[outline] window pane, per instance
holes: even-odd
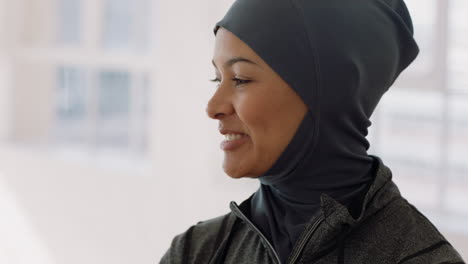
[[[99,113],[101,117],[105,119],[114,118],[120,118],[124,116],[128,116],[129,108],[129,97],[130,81],[130,77],[129,73],[125,72],[113,72],[101,72],[100,78],[99,105]]]
[[[451,0],[449,3],[450,19],[448,59],[449,87],[454,93],[450,98],[449,105],[450,124],[449,129],[449,161],[450,167],[448,173],[450,177],[447,189],[447,207],[454,212],[468,214],[468,195],[465,193],[468,188],[468,68],[468,26],[466,22],[466,18],[468,7],[468,2],[465,0]]]
[[[104,31],[104,44],[103,42],[105,48],[128,48],[131,46],[133,22],[132,11],[133,6],[132,1],[126,0],[105,0]]]
[[[464,0],[452,0],[450,3],[450,16],[449,47],[448,61],[450,81],[449,85],[450,89],[468,92],[468,25],[466,22],[466,16],[468,8],[468,1]]]
[[[82,69],[73,67],[59,67],[57,74],[57,78],[58,84],[57,88],[56,105],[56,109],[57,115],[60,119],[65,120],[70,120],[83,119],[85,112],[85,88],[84,84],[85,80],[84,72]]]
[[[99,76],[99,92],[98,115],[98,137],[97,141],[98,145],[105,145],[115,147],[125,147],[128,145],[129,129],[129,115],[131,80],[129,72],[109,71],[102,71]]]
[[[133,107],[134,125],[133,129],[134,145],[135,150],[139,153],[145,153],[147,149],[148,142],[148,132],[149,124],[151,120],[150,116],[150,107],[149,103],[151,99],[150,82],[148,74],[144,73],[145,74],[139,75],[140,78],[138,87],[133,87],[138,89],[133,94],[137,97],[132,101],[135,105]]]
[[[80,18],[81,14],[80,10],[81,6],[81,0],[58,0],[58,25],[57,23],[58,30],[57,35],[57,39],[60,44],[77,44],[80,40]]]
[[[378,123],[377,134],[373,134],[373,140],[377,145],[377,155],[384,157],[393,172],[394,178],[402,190],[403,194],[420,206],[427,208],[433,208],[437,206],[438,192],[438,178],[440,158],[441,117],[442,99],[438,91],[428,91],[422,92],[408,88],[393,87],[382,99],[377,116],[378,120],[373,121],[374,124]]]
[[[70,66],[62,66],[57,69],[56,78],[57,81],[55,99],[55,111],[56,121],[55,138],[60,141],[83,141],[85,136],[83,125],[86,117],[86,100],[85,73],[82,68]]]
[[[148,74],[144,74],[142,82],[142,116],[147,119],[150,111],[150,107],[149,102],[151,98],[150,89],[150,83],[149,79]]]
[[[449,160],[452,178],[464,178],[468,183],[468,97],[451,96],[449,102],[449,140]]]
[[[145,50],[148,45],[148,24],[149,0],[105,0],[104,11],[103,45],[105,49],[120,49]]]
[[[434,31],[436,20],[436,0],[408,0],[406,3],[411,14],[414,28],[414,36],[420,48],[420,52],[417,58],[408,69],[408,72],[429,73],[434,65],[433,56],[435,49],[435,38]]]
[[[382,99],[381,105],[383,112],[383,120],[379,121],[383,127],[383,133],[382,138],[387,139],[382,141],[382,149],[389,155],[394,157],[398,156],[402,160],[423,165],[430,165],[437,164],[439,158],[439,152],[440,126],[442,107],[442,98],[438,92],[432,91],[421,92],[406,88],[395,88]]]
[[[459,214],[464,214],[468,216],[468,197],[467,193],[468,187],[468,97],[462,97],[454,95],[450,97],[449,106],[450,125],[449,128],[449,144],[448,148],[449,154],[448,160],[449,166],[448,170],[444,176],[449,178],[446,194],[447,194],[446,202],[446,206],[451,212]]]

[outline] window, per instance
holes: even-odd
[[[435,219],[448,223],[447,218],[468,220],[468,196],[465,192],[468,188],[468,42],[468,28],[464,22],[468,5],[466,1],[460,0],[442,1],[408,0],[407,3],[413,18],[415,29],[415,37],[421,49],[420,55],[383,98],[374,116],[370,133],[371,148],[370,152],[382,156],[394,173],[394,178],[405,196],[428,214],[433,214]]]
[[[105,4],[103,26],[103,49],[126,50],[132,50],[136,51],[141,49],[145,50],[148,46],[148,39],[145,33],[148,29],[148,0],[135,0],[131,1],[127,0],[104,0]]]
[[[146,73],[134,76],[127,71],[122,71],[107,69],[95,71],[89,68],[87,72],[82,68],[67,66],[60,66],[57,71],[57,84],[55,115],[54,121],[55,125],[53,139],[56,144],[81,144],[92,148],[126,150],[131,149],[139,153],[144,152],[147,141],[145,132],[148,115],[148,100],[149,96],[148,77]],[[91,82],[94,78],[97,80],[96,85]]]
[[[81,0],[59,0],[58,3],[57,25],[58,27],[57,38],[57,42],[63,45],[68,44],[77,44],[80,40],[80,26],[81,22],[80,19],[82,14],[81,11]]]
[[[56,120],[54,129],[55,133],[54,137],[57,142],[68,142],[85,143],[86,141],[85,133],[84,129],[87,116],[87,96],[90,91],[86,89],[85,72],[83,68],[60,66],[57,70],[56,74],[57,78],[55,98],[55,116]]]
[[[47,3],[56,8],[25,8],[24,19],[17,59],[15,63],[15,95],[18,101],[15,105],[13,123],[12,140],[17,143],[21,142],[30,146],[39,145],[58,150],[73,149],[84,153],[105,156],[109,156],[109,152],[135,158],[145,154],[147,149],[151,102],[150,98],[153,89],[150,74],[154,69],[150,63],[143,63],[149,52],[149,22],[150,0],[108,0],[96,1],[74,0],[58,0]]]

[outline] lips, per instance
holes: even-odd
[[[236,130],[222,129],[221,128],[220,133],[223,135],[230,134],[234,134],[247,135],[247,134],[241,131]]]
[[[220,148],[225,151],[233,151],[241,146],[249,140],[249,136],[245,134],[242,134],[245,136],[231,136],[234,134],[228,134],[227,139],[222,141],[220,145]],[[240,134],[235,134],[238,135]]]

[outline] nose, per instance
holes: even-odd
[[[206,112],[209,117],[213,119],[220,119],[227,115],[233,114],[231,113],[235,110],[232,109],[234,109],[229,95],[227,94],[219,87],[216,91],[215,93],[208,102],[206,108]]]

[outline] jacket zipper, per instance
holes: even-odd
[[[258,233],[262,239],[267,245],[273,254],[278,264],[282,264],[281,263],[280,259],[277,253],[274,249],[270,242],[268,240],[258,228],[241,212],[236,203],[232,202],[231,203],[231,204],[236,211],[240,216],[242,220],[249,224],[254,230],[254,231]]]
[[[298,250],[295,251],[295,253],[291,259],[290,264],[294,264],[297,260],[304,248],[306,244],[312,235],[320,224],[324,219],[324,217],[325,216],[321,215],[320,216],[310,229],[307,232],[305,237],[300,242]]]
[[[278,264],[281,264],[280,258],[269,241],[257,227],[242,213],[235,202],[231,202],[231,204],[238,214],[240,215],[241,219],[248,223],[254,230],[256,232],[257,232],[267,245],[269,249],[273,252],[275,258]],[[306,244],[319,225],[324,219],[324,215],[320,215],[320,216],[310,229],[307,232],[306,236],[300,241],[299,248],[291,259],[292,260],[288,263],[290,264],[294,264],[297,260],[304,248]]]

